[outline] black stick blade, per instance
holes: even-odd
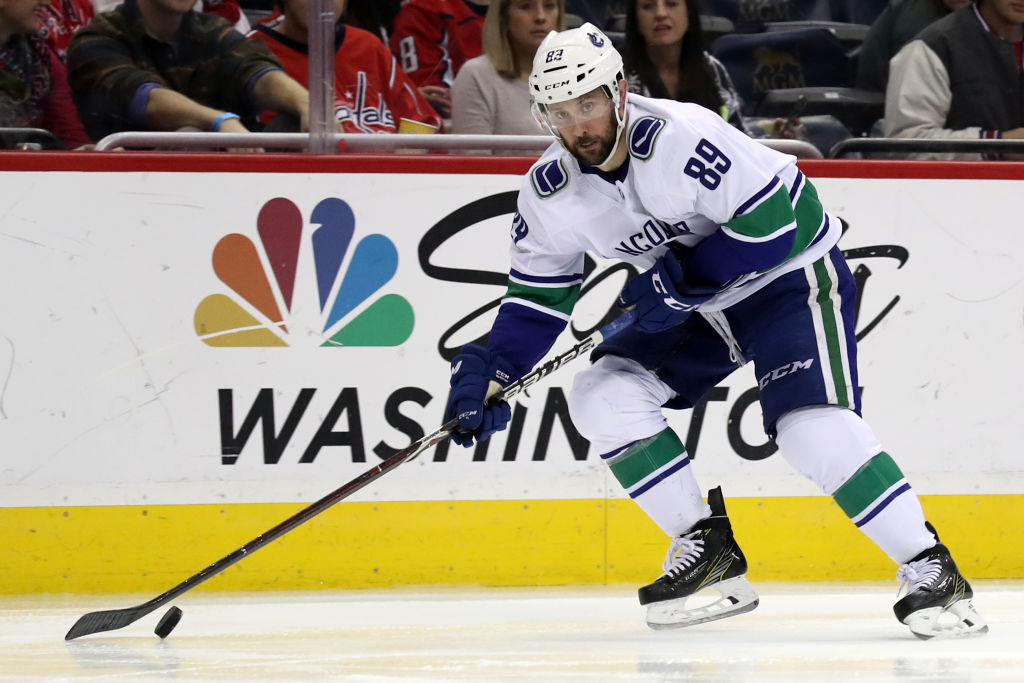
[[[149,612],[150,610],[140,610],[136,608],[101,611],[88,613],[79,618],[65,636],[65,640],[69,641],[79,637],[105,631],[117,630],[134,622]]]

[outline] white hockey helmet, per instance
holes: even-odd
[[[540,105],[570,100],[602,86],[609,88],[609,97],[615,97],[618,90],[617,83],[624,75],[622,58],[606,35],[590,23],[585,23],[581,27],[560,32],[552,31],[544,39],[536,52],[529,84],[534,101]]]
[[[533,112],[540,125],[562,141],[557,128],[548,121],[546,105],[570,100],[602,87],[613,103],[618,128],[616,134],[616,146],[626,119],[620,113],[620,96],[618,82],[625,77],[622,57],[605,34],[590,23],[584,23],[581,27],[560,32],[552,31],[545,38],[537,50],[528,82],[533,100]],[[605,163],[615,154],[614,148]]]

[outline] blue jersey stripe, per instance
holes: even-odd
[[[756,193],[739,207],[734,214],[733,218],[742,215],[754,205],[766,196],[773,192],[775,188],[781,181],[776,175],[767,185]]]
[[[797,174],[794,180],[793,186],[789,189],[789,194],[791,201],[795,201],[796,197],[802,186],[804,182],[805,177],[801,171],[797,171]]]
[[[514,269],[510,269],[510,276],[518,280],[540,284],[574,284],[583,280],[583,274],[577,274],[554,276],[536,276],[523,273]]]

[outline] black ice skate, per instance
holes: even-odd
[[[647,605],[647,625],[654,629],[680,628],[716,620],[751,611],[758,606],[759,596],[744,576],[747,569],[746,560],[733,536],[731,525],[727,516],[720,487],[710,490],[707,499],[713,515],[694,525],[690,531],[673,540],[663,565],[664,574],[652,583],[639,589],[640,605]],[[690,596],[706,588],[713,588],[722,596],[710,604],[688,608],[686,604]]]
[[[939,541],[935,546],[924,551],[898,569],[897,577],[901,583],[900,592],[907,585],[907,594],[894,605],[894,613],[918,638],[953,637],[982,634],[988,632],[988,626],[971,604],[973,593],[971,587],[959,571],[946,546]],[[934,528],[930,523],[926,523],[927,528],[938,538]]]

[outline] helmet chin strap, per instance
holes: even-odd
[[[616,154],[622,138],[621,134],[626,122],[625,111],[620,117],[620,103],[616,102],[615,114],[617,123],[615,138],[615,142],[608,155],[597,167],[603,170],[605,165],[609,163]]]

